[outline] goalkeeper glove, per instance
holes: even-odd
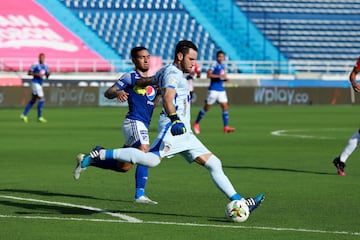
[[[176,113],[171,113],[173,114],[168,115],[172,123],[171,130],[172,135],[174,136],[184,134],[186,131],[185,125],[184,124],[179,118]]]

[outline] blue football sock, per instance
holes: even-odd
[[[145,195],[145,188],[148,178],[148,167],[140,165],[138,165],[136,169],[135,177],[136,183],[136,189],[135,198],[139,198],[141,196]]]
[[[114,159],[113,154],[114,156],[114,151],[112,150],[105,150],[105,158],[103,159],[101,157],[101,153],[100,156],[101,161],[102,160],[107,160]]]
[[[228,126],[229,118],[229,116],[228,111],[223,111],[222,115],[223,119],[224,127],[227,126]]]
[[[27,116],[28,112],[29,112],[33,105],[36,101],[36,100],[31,99],[27,104],[25,107],[25,109],[23,113],[23,115]]]
[[[230,198],[231,201],[236,200],[240,200],[243,198],[237,193],[232,196]]]
[[[207,112],[203,109],[202,108],[199,112],[195,122],[198,123],[199,123],[205,114]]]
[[[38,117],[39,119],[42,115],[43,106],[45,101],[45,99],[43,98],[41,98],[38,103],[37,110],[38,108]]]

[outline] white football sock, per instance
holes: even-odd
[[[138,149],[134,148],[118,148],[120,149],[108,150],[100,150],[100,159],[105,160],[110,158],[113,159],[123,162],[131,163],[134,164],[138,164],[150,167],[154,167],[158,165],[160,162],[160,157],[155,154],[151,152],[144,153],[144,152]]]
[[[204,166],[207,168],[212,178],[212,179],[218,188],[229,198],[230,198],[236,194],[236,192],[233,186],[228,178],[224,173],[222,167],[221,161],[214,155],[212,155],[207,161]]]
[[[344,149],[340,156],[340,161],[345,163],[348,158],[354,151],[358,146],[359,145],[359,141],[360,135],[358,130],[357,132],[353,134],[351,138],[349,140],[347,145]]]

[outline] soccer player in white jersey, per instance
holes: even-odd
[[[149,152],[145,153],[135,148],[124,148],[109,150],[95,148],[81,159],[84,162],[115,160],[154,167],[158,165],[163,157],[171,157],[176,154],[180,154],[184,159],[191,163],[195,162],[205,167],[209,172],[212,179],[217,187],[231,200],[242,200],[246,202],[251,212],[264,200],[264,195],[260,194],[253,198],[244,198],[237,193],[232,184],[223,171],[221,161],[204,146],[191,131],[190,114],[190,93],[188,87],[187,80],[183,73],[189,73],[196,60],[198,50],[196,45],[190,41],[182,40],[176,45],[174,62],[162,68],[156,73],[155,80],[159,85],[161,92],[163,107],[158,124],[158,137],[152,145]],[[82,167],[86,167],[85,163]]]
[[[104,94],[106,98],[111,99],[117,98],[122,102],[126,100],[128,101],[128,112],[123,122],[122,129],[126,141],[123,147],[134,147],[144,152],[148,151],[150,146],[149,141],[149,134],[148,130],[150,125],[151,119],[155,105],[159,96],[157,96],[157,86],[151,85],[144,87],[139,87],[135,85],[137,79],[148,76],[150,57],[149,51],[143,46],[133,47],[131,51],[132,62],[135,66],[135,70],[126,73],[111,87]],[[148,178],[148,166],[137,165],[135,176],[135,182],[136,186],[135,199],[135,203],[158,204],[145,195],[145,188]],[[92,161],[89,166],[99,167],[97,168],[107,169],[119,172],[126,172],[131,169],[132,165],[131,163],[125,163],[114,160],[107,161]],[[80,155],[74,172],[74,178],[78,180],[83,169],[81,166],[82,155]]]
[[[207,77],[211,79],[210,85],[208,89],[208,93],[206,101],[204,106],[199,112],[195,122],[193,123],[193,127],[196,134],[200,134],[200,126],[199,124],[206,112],[210,110],[211,106],[216,103],[219,103],[222,109],[223,129],[224,133],[229,133],[235,131],[235,128],[229,127],[229,115],[228,110],[229,108],[227,95],[223,83],[229,80],[225,72],[225,65],[222,63],[225,59],[225,55],[223,51],[218,51],[216,55],[216,62],[212,64],[207,73]]]
[[[348,141],[348,143],[345,147],[341,154],[333,160],[333,164],[334,164],[338,171],[336,172],[341,176],[345,176],[346,174],[344,170],[346,161],[348,158],[355,150],[359,145],[360,141],[360,129],[358,129],[351,137]],[[360,92],[360,84],[356,81],[356,77],[357,75],[360,71],[360,57],[359,57],[356,64],[350,74],[350,80],[353,90],[358,93]]]
[[[50,72],[48,67],[45,63],[45,56],[44,52],[39,54],[39,59],[37,63],[33,64],[28,72],[28,75],[34,76],[31,82],[32,96],[31,100],[29,101],[25,107],[24,111],[20,116],[21,119],[26,123],[28,123],[28,114],[32,107],[38,99],[37,111],[38,109],[38,122],[43,123],[47,122],[47,121],[42,115],[43,106],[45,101],[43,87],[42,87],[44,79],[48,79],[50,75]]]

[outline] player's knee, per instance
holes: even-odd
[[[161,162],[160,159],[156,159],[158,160],[153,161],[147,165],[147,166],[151,168],[154,167],[158,166],[160,163]]]
[[[221,108],[224,110],[222,111],[227,111],[228,110],[228,106],[227,102],[223,102],[225,103],[221,103]]]
[[[155,167],[159,165],[161,161],[161,158],[158,156],[154,154],[148,156],[151,156],[151,159],[148,159],[151,161],[148,161],[146,165],[149,167]]]
[[[138,149],[146,153],[147,152],[148,152],[150,148],[149,144],[143,144],[139,146]]]
[[[117,171],[120,172],[127,172],[131,169],[133,165],[129,163],[124,163],[120,162],[118,163],[118,167]]]
[[[222,168],[222,164],[219,158],[218,159],[215,155],[211,155],[205,163],[204,165],[207,169],[212,170],[216,169],[220,169]]]

